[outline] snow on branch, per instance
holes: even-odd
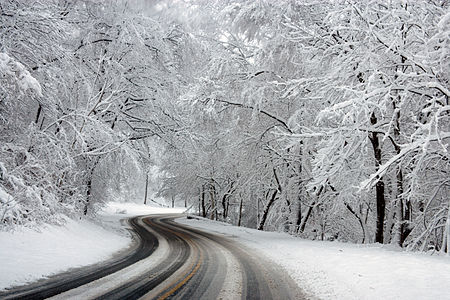
[[[15,60],[6,53],[0,53],[0,74],[4,77],[11,78],[14,82],[19,88],[21,92],[26,92],[24,91],[30,90],[34,91],[38,96],[42,96],[42,91],[41,86],[37,80],[26,70],[25,66]]]
[[[374,186],[379,179],[384,176],[387,171],[395,164],[402,160],[406,155],[421,148],[426,152],[426,146],[429,142],[434,141],[441,141],[450,138],[450,132],[446,132],[438,135],[434,135],[428,136],[426,138],[415,141],[406,146],[402,146],[401,152],[391,158],[385,163],[380,166],[378,170],[374,173],[366,180],[365,180],[360,184],[359,191],[365,190],[370,188]]]

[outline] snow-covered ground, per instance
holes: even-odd
[[[100,213],[97,221],[84,220],[76,221],[67,218],[64,226],[52,225],[43,225],[36,229],[23,229],[12,232],[0,232],[0,290],[15,285],[19,285],[35,281],[50,275],[65,271],[71,268],[94,264],[112,257],[117,252],[129,246],[131,242],[131,236],[125,228],[128,226],[119,220],[128,217],[138,215],[168,213],[180,213],[185,209],[158,208],[130,203],[109,203],[107,207]]]
[[[308,241],[280,233],[265,232],[202,219],[187,219],[183,217],[176,221],[208,231],[222,233],[274,261],[286,270],[292,277],[312,298],[327,299],[450,299],[450,258],[441,256],[416,253],[410,253],[379,245],[358,245],[335,242]],[[131,239],[124,223],[119,220],[130,216],[150,214],[179,213],[185,209],[157,208],[130,203],[110,203],[100,214],[97,222],[85,220],[77,221],[68,219],[64,226],[42,225],[38,230],[25,229],[12,233],[0,231],[0,289],[37,280],[46,276],[67,270],[73,267],[86,266],[109,258],[116,252],[130,246]]]
[[[409,299],[450,299],[450,257],[432,256],[426,254],[405,252],[379,245],[358,245],[335,242],[308,241],[282,233],[264,232],[203,219],[193,219],[179,218],[177,222],[195,227],[210,232],[222,233],[271,259],[284,268],[306,293],[310,295],[312,299]]]

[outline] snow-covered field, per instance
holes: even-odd
[[[81,220],[77,221],[67,219],[65,225],[61,226],[53,225],[44,225],[36,229],[24,229],[13,232],[0,232],[0,290],[15,285],[19,285],[38,280],[47,276],[61,272],[72,268],[94,264],[112,257],[114,253],[128,247],[131,242],[131,237],[126,229],[126,225],[120,220],[130,216],[150,214],[171,213],[180,213],[183,209],[158,208],[130,203],[110,203],[99,215],[98,221]]]
[[[310,241],[297,238],[282,233],[264,232],[203,219],[193,219],[179,218],[177,222],[205,230],[211,232],[222,233],[273,260],[286,270],[305,292],[310,295],[312,299],[406,299],[450,299],[450,257],[434,256],[418,253],[410,253],[379,245],[372,245],[368,246],[331,242]]]

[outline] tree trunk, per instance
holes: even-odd
[[[85,214],[83,215],[87,215],[88,211],[88,207],[91,200],[92,188],[93,174],[96,167],[100,160],[97,156],[92,162],[92,164],[88,172],[88,178],[86,186],[87,186],[86,196],[86,200],[83,213]]]
[[[300,226],[302,219],[302,205],[300,196],[300,194],[298,198],[297,202],[298,201],[297,218],[296,222],[297,234],[299,231]]]
[[[361,243],[364,244],[365,242],[366,235],[365,228],[364,224],[361,218],[356,212],[356,211],[352,209],[352,208],[348,203],[344,202],[344,204],[348,210],[349,210],[351,214],[355,216],[355,217],[358,221],[360,225],[362,232],[363,238]]]
[[[222,198],[222,202],[221,200],[223,212],[222,214],[223,220],[226,220],[228,212],[227,211],[227,203],[226,205],[227,199],[227,194],[224,194]]]
[[[42,108],[41,104],[38,104],[38,109],[37,111],[35,120],[35,124],[38,124],[42,109]]]
[[[86,201],[85,204],[83,212],[86,216],[88,212],[88,207],[90,200],[91,196],[92,182],[92,172],[91,175],[88,180],[87,183]]]
[[[259,224],[260,220],[260,202],[261,200],[259,196],[257,194],[256,199],[257,213],[256,218],[257,216],[257,225]]]
[[[301,140],[299,144],[299,151],[298,155],[300,160],[298,166],[298,173],[300,177],[300,179],[298,189],[297,203],[298,203],[296,219],[296,231],[298,234],[300,226],[300,225],[302,221],[302,196],[304,189],[304,184],[302,179],[303,165],[302,167],[303,159],[303,140]]]
[[[298,233],[303,233],[305,229],[307,222],[312,212],[312,210],[316,204],[316,200],[313,200],[308,206],[308,208],[305,215],[304,216],[299,225]],[[324,189],[324,188],[322,185],[317,194],[317,199],[319,199],[320,195]]]
[[[211,211],[210,219],[213,220],[215,220],[216,209],[215,200],[215,195],[214,186],[212,182],[210,184],[209,191],[210,195]]]
[[[240,198],[239,211],[238,222],[238,226],[241,226],[242,215],[243,203],[243,199],[241,195]]]
[[[202,195],[202,190],[200,187],[198,190],[198,215],[200,218],[201,214],[201,207],[202,199],[201,201]]]
[[[315,204],[315,201],[311,201],[313,202],[309,205],[307,210],[306,213],[301,221],[301,222],[299,226],[299,233],[303,233],[305,229],[306,225],[307,222],[312,212],[312,210]]]
[[[206,218],[206,214],[205,199],[205,187],[206,186],[202,185],[201,192],[201,201],[202,213],[202,217],[205,218]]]
[[[385,200],[384,191],[385,187],[384,184],[383,177],[381,177],[376,184],[376,210],[377,214],[376,225],[376,235],[375,242],[382,243],[384,242],[384,230],[385,208]],[[382,163],[382,155],[380,143],[379,138],[377,132],[372,132],[369,136],[371,142],[373,147],[375,160],[375,165],[377,171]],[[374,112],[372,114],[370,120],[372,125],[374,125],[378,122]]]
[[[268,214],[269,211],[272,205],[275,201],[276,197],[278,193],[278,190],[275,190],[272,195],[272,196],[268,202],[266,204],[262,214],[261,219],[258,225],[257,229],[259,230],[263,230]]]
[[[443,242],[441,250],[442,253],[446,253],[446,256],[450,256],[450,201],[448,205],[449,205],[447,214],[447,218],[443,235]]]
[[[411,202],[407,199],[403,199],[403,194],[404,190],[403,185],[403,173],[401,165],[398,164],[396,177],[397,181],[396,183],[397,189],[397,202],[399,206],[398,211],[399,212],[398,217],[399,224],[395,225],[398,227],[398,244],[402,247],[406,239],[412,230],[411,223],[411,217],[412,209]],[[399,154],[401,150],[399,146],[400,138],[400,113],[401,97],[398,93],[397,97],[392,99],[395,120],[393,133],[395,142],[393,142],[396,153]],[[408,67],[405,63],[407,59],[403,56],[401,56],[401,64],[397,67],[397,71],[405,72]],[[408,30],[406,24],[402,24],[401,28],[403,44],[406,45],[406,37]],[[393,77],[397,80],[398,74]]]
[[[401,204],[400,206],[401,212],[401,222],[400,241],[399,245],[403,247],[404,242],[411,232],[412,230],[411,222],[412,220],[412,206],[410,200],[408,199],[403,200],[402,193],[403,195],[403,175],[402,171],[401,166],[398,166],[397,181],[398,191],[400,194],[399,200]]]
[[[148,203],[147,202],[148,188],[148,176],[149,178],[148,174],[146,174],[146,178],[145,189],[144,204]]]
[[[231,183],[229,188],[223,195],[221,203],[222,203],[223,213],[223,220],[226,220],[228,216],[229,198],[233,190],[233,183]]]
[[[275,180],[278,186],[276,190],[273,193],[271,198],[266,204],[264,209],[257,229],[259,230],[263,230],[269,211],[271,207],[275,201],[278,193],[282,193],[282,188],[277,175],[276,170],[277,169],[273,168],[273,172]]]

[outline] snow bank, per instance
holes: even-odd
[[[100,214],[96,222],[86,220],[78,221],[67,219],[65,226],[51,225],[44,225],[35,230],[25,228],[14,232],[0,232],[0,290],[8,287],[38,280],[47,276],[65,271],[71,268],[90,265],[110,258],[117,252],[129,246],[131,242],[131,237],[120,220],[129,217],[139,215],[182,212],[184,209],[157,208],[130,203],[109,203],[105,209]]]
[[[10,286],[38,280],[46,276],[66,270],[70,268],[88,265],[107,259],[115,252],[129,245],[131,241],[130,237],[113,232],[88,221],[76,222],[68,218],[65,226],[45,225],[39,228],[40,232],[30,229],[23,229],[13,232],[0,232],[0,263],[2,270],[0,274],[0,290]]]
[[[425,254],[400,251],[379,245],[358,245],[333,242],[308,241],[281,233],[265,232],[202,219],[197,220],[183,218],[176,221],[205,230],[225,234],[234,239],[270,258],[284,268],[305,292],[314,298],[327,299],[450,299],[450,258],[441,256],[430,256]]]

